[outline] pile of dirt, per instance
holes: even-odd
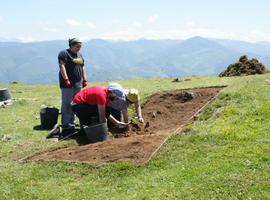
[[[215,97],[222,88],[220,87],[215,87],[211,88],[202,88],[186,90],[180,90],[158,93],[149,97],[146,103],[142,106],[142,110],[145,121],[145,124],[131,122],[129,130],[128,132],[123,131],[123,135],[119,135],[119,138],[115,138],[102,142],[81,146],[76,145],[58,149],[53,149],[46,152],[40,153],[28,158],[28,160],[59,160],[82,161],[97,163],[102,163],[118,161],[129,160],[136,164],[140,164],[146,162],[152,154],[163,142],[166,138],[178,128],[186,124],[192,120],[194,115],[206,104]],[[190,96],[192,93],[192,99]]]
[[[268,71],[264,65],[257,60],[258,59],[253,58],[249,60],[247,56],[245,55],[240,57],[239,61],[233,64],[230,64],[225,71],[219,74],[220,77],[224,77],[237,76],[246,75],[263,74],[268,72]]]
[[[132,121],[129,123],[129,127],[125,128],[116,128],[114,131],[114,137],[116,138],[129,137],[135,134],[139,135],[144,134],[148,132],[149,132],[150,123],[148,122],[144,123],[144,124],[137,122]]]

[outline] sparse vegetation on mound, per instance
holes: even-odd
[[[234,63],[229,65],[225,71],[219,74],[220,77],[224,77],[237,76],[246,75],[263,74],[269,71],[267,69],[262,63],[260,63],[257,59],[253,58],[249,60],[247,56],[245,55],[244,55],[240,57],[238,62]]]

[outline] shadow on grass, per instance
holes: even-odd
[[[33,130],[41,131],[48,130],[46,131],[53,129],[51,128],[45,128],[40,125],[37,125],[33,127]]]

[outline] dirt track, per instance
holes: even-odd
[[[198,111],[208,102],[214,97],[215,97],[222,88],[218,87],[216,88],[204,88],[185,90],[178,90],[174,91],[157,93],[149,97],[148,100],[143,107],[143,115],[146,123],[147,121],[148,123],[145,129],[144,125],[139,128],[131,129],[127,137],[116,138],[102,142],[81,146],[72,146],[59,149],[50,150],[46,152],[32,156],[28,160],[61,160],[84,161],[96,163],[104,163],[118,161],[129,160],[136,164],[141,164],[148,160],[151,155],[160,145],[166,138],[170,134],[182,125],[188,123],[194,114]],[[188,101],[183,94],[187,91],[192,92],[196,97]]]

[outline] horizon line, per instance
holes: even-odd
[[[115,42],[131,42],[143,40],[156,41],[168,40],[175,41],[183,41],[188,40],[194,38],[201,38],[206,39],[223,40],[236,41],[250,43],[256,44],[257,43],[269,43],[270,41],[265,40],[259,41],[252,41],[237,39],[222,38],[212,37],[205,37],[197,35],[198,36],[193,36],[186,38],[163,38],[158,39],[152,38],[148,38],[144,37],[133,39],[108,39],[100,37],[101,38],[94,38],[82,39],[83,42],[88,42],[94,40],[101,40]],[[62,39],[40,40],[30,41],[26,41],[15,39],[10,39],[2,38],[2,41],[0,38],[0,42],[3,43],[24,43],[22,44],[33,43],[45,42],[56,41],[66,41],[69,39]],[[78,38],[80,38],[79,36]]]

